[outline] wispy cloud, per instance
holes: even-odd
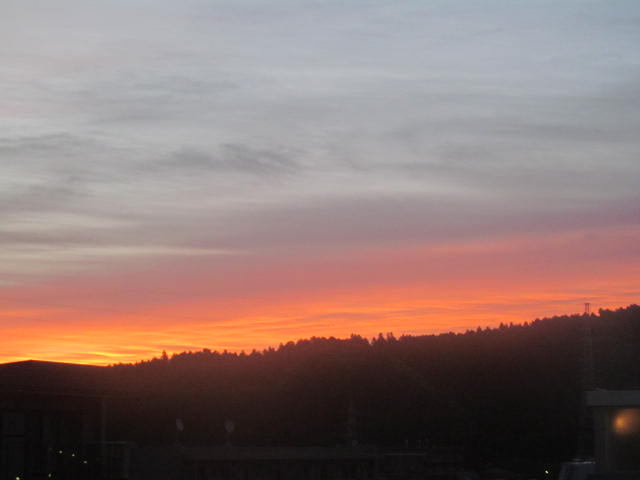
[[[193,174],[200,175],[212,173],[217,174],[230,174],[237,173],[260,177],[265,177],[294,174],[302,167],[295,159],[296,152],[279,149],[259,149],[240,144],[222,144],[215,151],[211,152],[200,151],[195,149],[185,149],[174,152],[167,158],[150,164],[150,168],[168,169],[175,174]]]
[[[7,0],[0,4],[0,226],[2,289],[64,283],[60,279],[121,276],[124,288],[135,289],[134,271],[156,269],[145,281],[156,286],[157,278],[180,276],[194,293],[212,281],[220,292],[258,302],[265,289],[285,292],[307,282],[329,296],[333,285],[365,289],[357,275],[322,265],[349,265],[354,255],[377,249],[394,252],[395,270],[406,273],[416,265],[429,265],[417,251],[440,252],[428,260],[442,272],[457,271],[458,258],[445,252],[459,245],[482,256],[487,244],[498,245],[526,236],[553,240],[539,243],[552,251],[569,237],[575,245],[562,268],[578,272],[593,258],[579,232],[587,230],[625,246],[624,253],[598,246],[597,253],[619,267],[623,256],[631,272],[637,260],[626,248],[638,225],[640,68],[634,46],[640,44],[640,4],[632,0],[555,1],[419,2],[263,1],[103,1],[63,0],[54,4]],[[289,264],[318,258],[313,268],[287,276]],[[369,276],[383,274],[363,261],[358,268]],[[234,287],[210,276],[210,270],[235,280]],[[411,276],[399,276],[394,282],[410,289]],[[565,258],[528,251],[535,259]],[[266,285],[265,272],[278,272]],[[480,260],[468,268],[487,268]],[[135,308],[131,298],[120,305]]]

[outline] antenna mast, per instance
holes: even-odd
[[[590,303],[586,302],[584,305],[585,308],[583,316],[583,354],[582,377],[582,386],[584,391],[593,390],[595,386],[594,360],[590,308]]]
[[[592,419],[586,404],[586,392],[595,389],[595,375],[591,321],[590,302],[584,302],[584,312],[582,316],[582,344],[581,395],[578,431],[578,435],[577,456],[579,460],[584,460],[588,458],[591,451],[592,429]]]

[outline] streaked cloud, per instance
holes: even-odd
[[[497,269],[494,290],[503,282],[521,282],[539,295],[541,291],[505,260],[514,248],[531,261],[561,263],[575,282],[557,295],[569,302],[580,287],[602,301],[633,297],[630,285],[619,285],[621,296],[576,274],[597,255],[599,268],[628,279],[639,263],[633,245],[639,220],[640,66],[635,46],[640,44],[640,4],[632,0],[493,1],[291,1],[104,1],[64,0],[54,3],[6,0],[0,4],[0,262],[0,289],[27,302],[48,302],[47,291],[64,290],[76,277],[97,290],[84,292],[96,307],[109,303],[123,319],[147,312],[153,302],[188,307],[188,292],[156,279],[179,277],[192,295],[214,284],[221,299],[229,295],[269,311],[274,291],[291,292],[310,284],[336,310],[311,311],[292,300],[304,313],[289,312],[269,328],[284,335],[301,336],[332,331],[328,320],[344,314],[345,326],[369,328],[362,317],[372,314],[383,332],[406,321],[409,331],[429,331],[413,323],[417,317],[433,322],[420,305],[404,316],[402,294],[394,293],[394,305],[381,313],[345,309],[334,297],[336,284],[361,296],[381,294],[349,268],[369,278],[389,278],[384,288],[406,289],[405,303],[411,303],[415,265],[440,278],[468,275],[480,283],[483,269]],[[148,297],[100,289],[114,278],[125,279],[119,288],[133,292],[147,281]],[[227,338],[228,345],[264,344],[268,335],[251,337],[243,324],[245,343]],[[195,345],[192,337],[180,340],[158,339],[153,345]],[[95,358],[117,352],[112,344],[96,347]],[[364,254],[387,251],[389,262]],[[235,303],[220,310],[232,319]],[[444,289],[437,294],[454,302]]]

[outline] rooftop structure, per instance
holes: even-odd
[[[587,392],[587,403],[594,409],[594,425],[596,474],[593,479],[640,479],[640,390],[611,391],[603,390]]]

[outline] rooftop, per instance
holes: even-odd
[[[587,392],[587,404],[590,406],[618,406],[622,407],[627,406],[636,406],[640,407],[640,390],[595,390]]]
[[[22,361],[0,364],[0,392],[38,393],[38,394],[61,395],[101,396],[108,391],[106,368],[97,366],[33,360]]]

